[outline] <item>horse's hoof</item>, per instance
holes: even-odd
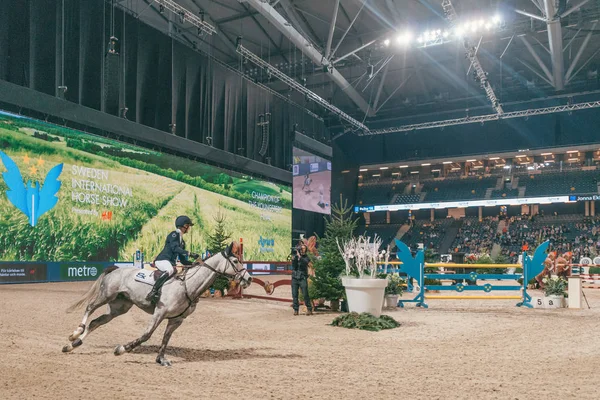
[[[121,345],[117,345],[114,351],[114,355],[117,356],[124,354],[126,352],[125,347]]]
[[[73,348],[79,347],[82,343],[82,340],[81,339],[78,339],[74,340],[71,344]]]
[[[157,357],[156,362],[162,366],[170,367],[172,363],[165,358],[158,358]]]
[[[62,349],[62,352],[65,353],[67,353],[73,350],[73,348],[72,344],[67,344],[69,345],[65,345]]]

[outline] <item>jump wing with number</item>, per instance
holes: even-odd
[[[420,262],[423,256],[418,255],[421,252],[417,252],[417,257],[413,258],[410,250],[407,245],[403,242],[395,238],[395,242],[397,247],[397,256],[402,262],[401,271],[412,277],[417,278],[420,276]]]
[[[538,246],[534,253],[533,257],[529,262],[529,267],[527,270],[526,282],[528,282],[542,272],[544,268],[544,262],[547,257],[546,252],[548,248],[550,243],[549,241],[545,241]],[[524,258],[526,257],[529,258],[525,253]],[[522,261],[525,263],[525,260]]]

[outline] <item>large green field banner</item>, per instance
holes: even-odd
[[[144,252],[146,260],[153,259],[162,248],[167,234],[174,229],[174,220],[179,215],[189,215],[196,224],[186,238],[190,250],[200,253],[206,249],[207,235],[214,228],[216,215],[224,215],[226,229],[233,239],[243,238],[245,259],[256,261],[283,261],[288,257],[291,240],[291,187],[264,181],[190,160],[22,117],[0,111],[0,261],[98,261],[131,260],[137,248]]]

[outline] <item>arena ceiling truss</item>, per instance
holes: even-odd
[[[503,118],[504,113],[521,114],[563,105],[591,104],[600,99],[600,78],[598,68],[600,48],[600,0],[405,0],[108,0],[181,41],[228,64],[250,79],[265,86],[327,120],[334,131],[345,132],[355,131],[360,134],[389,133],[392,126],[404,127],[421,123],[462,121],[472,115],[482,118]],[[191,14],[183,18],[169,3],[174,3]]]

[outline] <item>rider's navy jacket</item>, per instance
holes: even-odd
[[[156,261],[164,260],[168,260],[175,267],[178,257],[181,264],[186,265],[190,265],[193,263],[188,260],[189,252],[185,250],[185,242],[181,236],[181,233],[177,231],[172,231],[167,237],[164,248],[158,256],[157,255]]]

